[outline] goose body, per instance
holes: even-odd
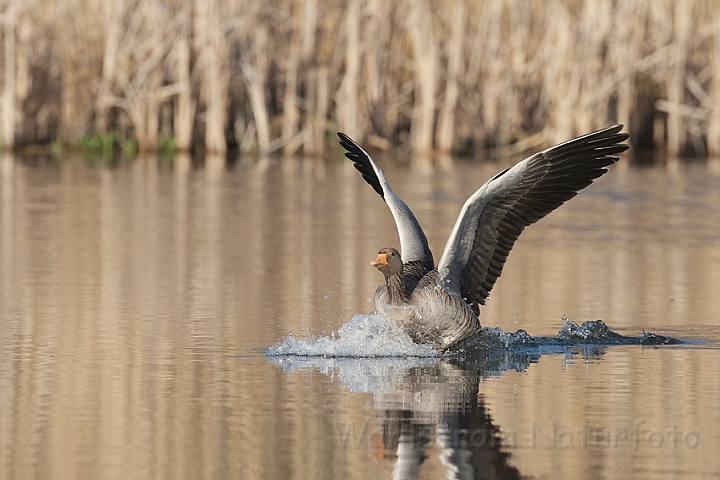
[[[347,150],[346,155],[365,179],[386,202],[396,223],[402,255],[396,249],[388,247],[381,249],[372,265],[383,273],[386,281],[375,291],[374,310],[392,319],[418,343],[429,344],[443,350],[475,333],[480,327],[479,312],[501,272],[508,255],[518,237],[525,227],[537,221],[561,205],[606,172],[608,167],[619,159],[617,154],[627,149],[627,134],[621,133],[622,125],[616,125],[569,141],[535,154],[494,176],[469,197],[463,206],[448,239],[441,257],[436,267],[425,235],[413,212],[391,189],[383,172],[366,152],[344,133],[338,133],[341,145]]]

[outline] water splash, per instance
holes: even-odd
[[[514,333],[508,333],[497,327],[491,328],[482,328],[480,332],[462,343],[453,347],[452,351],[459,354],[469,354],[490,351],[506,350],[510,351],[551,350],[561,350],[568,347],[581,346],[643,345],[673,345],[683,343],[679,340],[671,337],[650,333],[645,333],[641,336],[626,336],[613,331],[602,320],[586,321],[580,325],[563,317],[564,327],[554,336],[532,336],[523,330],[519,330]]]
[[[287,338],[268,348],[264,353],[268,357],[289,355],[300,356],[346,357],[434,357],[441,354],[431,346],[417,344],[393,322],[380,314],[363,315],[357,313],[350,321],[339,328],[337,332],[338,338],[333,335],[329,336],[311,337],[306,340],[298,339],[289,334]]]
[[[338,329],[336,339],[335,332],[330,336],[311,337],[305,340],[297,339],[291,335],[267,349],[264,353],[268,357],[291,356],[305,357],[350,358],[412,357],[469,356],[503,352],[536,352],[561,351],[566,348],[580,346],[643,345],[669,345],[681,343],[678,339],[646,332],[641,337],[621,335],[609,328],[602,320],[589,321],[579,324],[563,318],[564,326],[554,337],[532,336],[522,329],[510,334],[497,327],[484,327],[476,334],[444,353],[436,350],[431,346],[417,344],[392,321],[379,314],[364,315],[356,314],[350,321]]]

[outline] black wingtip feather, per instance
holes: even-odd
[[[366,153],[347,135],[341,132],[337,132],[341,146],[347,150],[345,156],[353,162],[355,167],[362,175],[368,184],[384,199],[384,192],[370,160]]]

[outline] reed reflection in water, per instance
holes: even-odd
[[[111,168],[70,159],[16,158],[3,156],[0,237],[0,478],[182,478],[391,478],[401,442],[392,432],[433,423],[433,444],[423,446],[427,458],[415,473],[425,479],[446,473],[437,426],[473,419],[500,433],[515,432],[517,442],[490,452],[513,475],[618,478],[631,471],[640,476],[718,475],[718,350],[710,346],[674,349],[610,348],[604,351],[546,355],[488,373],[480,367],[442,363],[409,367],[378,389],[360,391],[344,378],[356,371],[340,364],[295,366],[285,372],[257,353],[291,331],[297,336],[326,335],[371,306],[366,300],[383,278],[367,264],[381,246],[398,244],[387,207],[347,163],[267,159],[228,167],[222,158],[209,158],[199,167],[183,156],[170,163],[149,156]],[[643,329],[685,337],[720,339],[715,293],[720,285],[720,177],[711,164],[636,169],[622,163],[598,183],[522,235],[480,319],[484,325],[539,334],[557,333],[562,315],[578,321],[601,318],[612,327],[635,334]],[[386,169],[395,189],[415,211],[437,256],[465,197],[503,166],[451,162]],[[699,445],[672,449],[666,432],[662,448],[619,448],[582,448],[574,432],[575,449],[550,445],[538,436],[530,449],[533,424],[537,435],[588,428],[611,436],[641,420],[650,432],[677,428],[698,434]],[[337,441],[337,426],[368,423],[372,432],[390,432],[382,443],[346,448]],[[455,378],[469,386],[453,407],[422,413],[423,387],[451,394]],[[406,406],[393,400],[392,392],[410,392]]]

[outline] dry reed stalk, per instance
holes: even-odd
[[[406,27],[410,36],[413,53],[413,61],[415,76],[415,95],[412,113],[412,119],[410,139],[413,153],[417,155],[427,154],[432,151],[433,131],[438,63],[438,49],[435,39],[431,13],[424,0],[408,0],[409,13]]]
[[[317,48],[316,41],[318,26],[318,13],[317,0],[303,0],[302,47],[302,56],[301,67],[305,75],[304,82],[304,88],[306,93],[305,100],[305,123],[302,134],[303,145],[303,153],[312,154],[316,153],[315,140],[316,136],[315,132],[315,128],[316,119],[314,113],[316,109],[317,99],[317,70],[314,64],[313,55]]]
[[[299,135],[297,135],[299,125],[300,113],[298,98],[298,80],[300,57],[301,43],[298,38],[300,34],[301,21],[300,8],[296,5],[294,9],[292,31],[290,38],[289,52],[284,64],[285,68],[285,78],[283,108],[283,117],[282,136],[285,144],[283,148],[283,155],[289,156],[297,152],[301,145],[301,140]]]
[[[687,58],[687,50],[689,45],[692,9],[694,5],[694,0],[688,0],[675,3],[673,35],[676,46],[667,84],[668,102],[675,107],[684,104],[685,82],[685,74]],[[676,156],[681,152],[684,130],[684,120],[682,114],[675,108],[671,108],[667,117],[667,151],[670,156]]]
[[[304,145],[303,152],[312,155],[323,155],[326,145],[326,134],[328,130],[328,116],[331,111],[331,100],[339,87],[338,81],[343,64],[344,56],[344,50],[336,46],[341,43],[341,33],[337,28],[343,21],[343,11],[338,9],[322,8],[323,14],[310,23],[316,25],[315,37],[316,45],[315,54],[312,59],[307,59],[306,63],[310,66],[308,70],[308,80],[305,90],[307,94],[306,103],[306,127],[303,134]],[[309,14],[318,12],[311,10]]]
[[[203,94],[205,102],[205,150],[216,153],[226,152],[227,146],[225,135],[225,127],[227,115],[226,107],[228,94],[229,78],[227,39],[222,28],[217,28],[224,23],[217,0],[195,0],[195,16],[194,33],[198,55],[202,60]]]
[[[302,53],[303,59],[307,60],[311,58],[315,50],[316,42],[316,34],[318,19],[318,15],[317,0],[301,0],[303,5],[304,14],[303,29],[303,42]]]
[[[401,29],[395,24],[398,13],[397,3],[380,0],[369,0],[365,9],[367,18],[364,24],[363,44],[364,58],[364,71],[361,96],[364,102],[362,107],[367,128],[373,133],[367,138],[387,149],[391,143],[388,139],[394,138],[400,128],[400,107],[408,102],[412,87],[405,65],[399,65],[393,59],[397,56],[393,48],[404,49],[404,43]]]
[[[95,106],[95,128],[100,132],[107,132],[109,125],[109,110],[112,104],[112,83],[116,74],[115,70],[117,62],[117,56],[120,45],[122,29],[124,8],[124,4],[123,0],[104,0],[103,4],[104,22],[106,27],[105,34],[105,42],[103,54],[102,73]]]
[[[516,42],[524,37],[528,25],[522,21],[523,17],[521,11],[526,9],[523,5],[513,2],[508,2],[507,6],[502,13],[501,20],[504,26],[501,33],[501,54],[504,59],[501,63],[497,72],[499,76],[499,98],[495,101],[500,115],[492,130],[494,143],[498,146],[507,145],[522,128],[524,109],[521,105],[527,88],[524,66],[527,62],[526,52],[528,43],[522,42],[523,48],[514,48],[513,38],[517,38]]]
[[[355,137],[362,137],[362,132],[358,131],[357,117],[358,113],[358,96],[361,52],[360,45],[360,0],[349,0],[346,9],[345,19],[344,17],[346,42],[345,70],[339,91],[336,96],[336,110],[339,128]]]
[[[526,3],[521,1],[510,2],[507,12],[508,28],[513,29],[509,39],[504,42],[509,60],[505,75],[506,79],[505,84],[506,97],[501,130],[498,137],[502,145],[506,144],[511,138],[516,136],[522,138],[525,134],[526,125],[530,123],[529,118],[533,117],[528,111],[528,107],[536,100],[532,98],[533,82],[536,70],[533,66],[532,60],[538,49],[537,41],[533,36],[534,18],[532,9],[527,7]]]
[[[504,6],[503,2],[490,2],[486,7],[485,13],[488,25],[483,42],[482,66],[480,70],[482,77],[480,84],[482,89],[482,114],[483,128],[486,135],[491,134],[494,138],[501,122],[500,115],[501,108],[500,104],[503,96],[502,80],[504,67],[502,47],[502,33],[501,29]]]
[[[553,53],[548,56],[543,87],[547,100],[546,108],[547,123],[550,127],[549,137],[551,142],[559,142],[572,137],[574,130],[574,118],[575,110],[579,103],[581,80],[581,70],[573,67],[578,57],[576,39],[572,37],[573,23],[569,12],[565,5],[555,2],[552,9],[547,10],[547,23],[553,36],[552,47]]]
[[[603,62],[605,43],[612,35],[613,25],[612,5],[609,0],[586,0],[583,2],[580,23],[579,39],[576,45],[578,49],[574,53],[578,61],[585,59],[580,80],[581,84],[579,88],[579,108],[575,109],[574,127],[572,135],[591,131],[606,123],[607,115],[607,98],[594,98],[593,93],[596,92],[605,69]]]
[[[192,88],[190,76],[190,44],[186,29],[183,29],[174,48],[175,81],[179,88],[178,94],[174,100],[174,118],[173,122],[175,139],[178,150],[185,153],[191,149],[193,132],[193,120],[195,109],[195,101],[192,94]]]
[[[315,85],[315,89],[311,94],[309,99],[313,108],[309,113],[308,124],[308,128],[305,136],[306,140],[304,152],[310,155],[323,155],[325,147],[324,136],[326,130],[327,116],[330,95],[329,90],[329,67],[323,65],[314,69],[311,73],[309,85]]]
[[[714,156],[720,155],[720,9],[715,14],[713,21],[714,25],[713,42],[713,51],[714,57],[712,73],[712,90],[711,94],[713,108],[707,131],[707,137],[708,151],[709,155]]]
[[[16,58],[15,100],[16,105],[22,105],[27,98],[33,81],[31,71],[30,58],[32,51],[34,32],[34,20],[29,15],[20,13],[17,17],[15,58]],[[15,141],[17,141],[17,130],[16,132]]]
[[[480,84],[482,91],[478,108],[482,115],[483,129],[483,141],[498,146],[505,145],[521,125],[523,118],[520,107],[524,91],[526,58],[523,49],[517,50],[513,48],[516,38],[523,38],[524,23],[516,21],[523,16],[517,11],[526,8],[513,2],[490,4],[483,12],[484,16],[485,32]]]
[[[642,45],[642,37],[643,31],[628,21],[620,21],[629,18],[642,18],[639,9],[639,4],[633,2],[620,5],[616,8],[616,14],[614,20],[618,25],[617,32],[612,38],[611,48],[613,65],[618,79],[617,86],[617,121],[631,128],[631,113],[636,100],[636,92],[635,88],[636,78],[636,66],[640,56],[639,49]]]
[[[18,0],[10,0],[7,5],[3,14],[4,40],[4,66],[5,72],[2,99],[2,144],[5,149],[13,149],[15,142],[15,129],[16,103],[16,56],[15,41],[18,4]]]
[[[242,62],[242,70],[247,83],[248,93],[250,100],[254,119],[254,123],[257,134],[258,148],[263,152],[267,151],[268,146],[270,142],[270,134],[269,121],[265,104],[263,84],[256,68],[248,62]]]
[[[489,16],[486,12],[488,8],[492,7],[493,3],[489,2],[473,2],[470,6],[469,20],[474,27],[474,35],[471,44],[469,59],[467,61],[467,65],[464,82],[470,88],[477,88],[482,66],[483,51],[485,43],[484,37],[489,28]]]
[[[254,62],[249,59],[250,55],[246,55],[241,61],[241,68],[246,81],[254,119],[257,136],[259,150],[264,153],[267,153],[270,142],[270,125],[265,96],[265,80],[267,69],[267,60],[266,56],[268,36],[266,28],[261,25],[255,29],[252,58]]]
[[[161,86],[162,80],[161,61],[158,61],[150,70],[147,80],[147,85],[144,90],[148,96],[141,114],[143,118],[142,123],[145,129],[140,129],[136,132],[139,152],[151,152],[156,150],[158,146],[159,122],[159,116],[160,104],[163,99],[159,97],[158,92]],[[160,12],[161,7],[158,2],[147,3],[148,10],[145,17],[151,25],[157,25],[164,20]],[[153,45],[162,45],[163,41],[161,28],[154,28],[149,35],[149,39]],[[165,56],[164,52],[158,56]]]
[[[283,138],[285,143],[283,150],[283,155],[293,155],[300,148],[301,144],[300,137],[297,135],[300,116],[300,111],[298,105],[297,91],[298,79],[298,57],[299,49],[294,49],[295,43],[292,44],[289,57],[286,61],[285,90],[283,105]]]
[[[390,3],[383,0],[369,0],[367,6],[368,21],[364,23],[365,31],[363,41],[366,48],[364,48],[364,80],[363,84],[365,88],[364,93],[372,110],[381,99],[382,95],[383,67],[383,47],[387,42],[383,26],[387,24],[388,14],[386,10]]]
[[[444,104],[440,113],[436,135],[436,145],[438,150],[442,152],[450,152],[455,142],[455,127],[456,117],[455,112],[459,96],[459,80],[462,74],[462,56],[464,44],[466,17],[466,2],[462,0],[457,0],[454,5],[451,23],[451,36],[447,46],[448,56],[448,62]]]

